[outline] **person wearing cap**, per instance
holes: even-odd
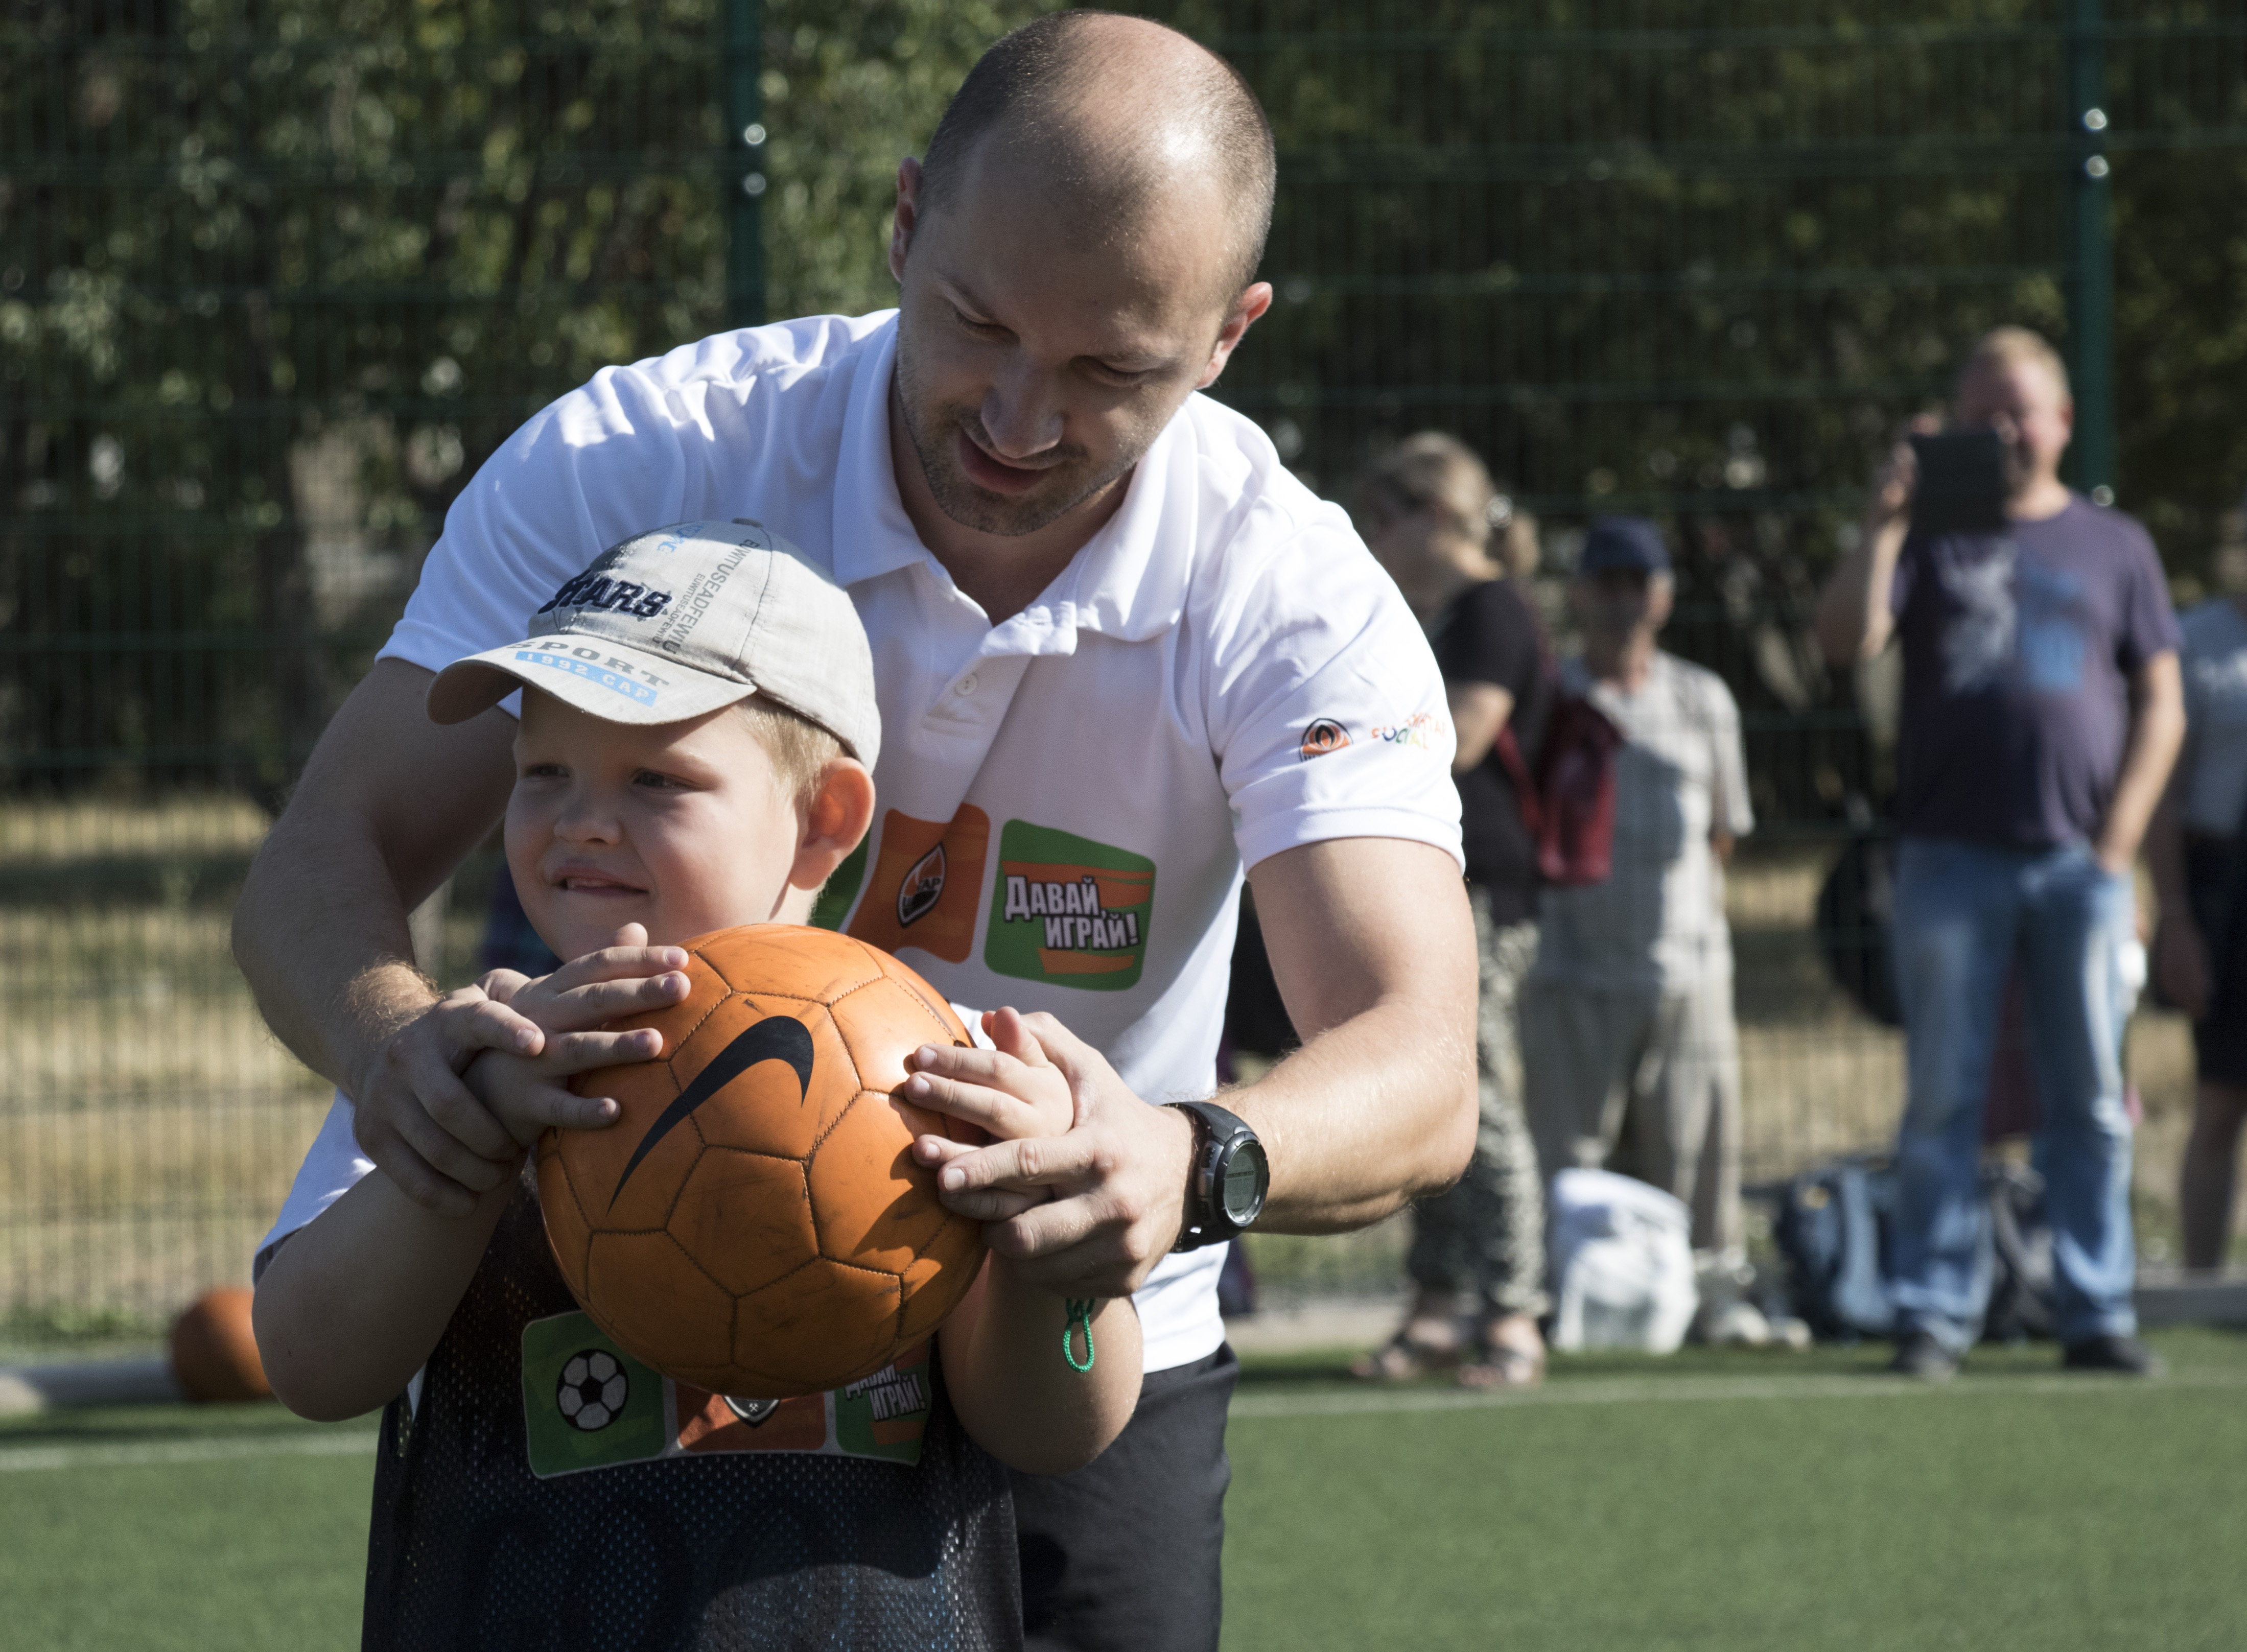
[[[603,1623],[607,1644],[677,1644],[655,1626],[702,1624],[726,1645],[1006,1645],[1019,1633],[1016,1556],[1005,1464],[1049,1472],[1091,1461],[1129,1419],[1140,1380],[1137,1320],[1127,1300],[1101,1304],[1089,1330],[1107,1358],[1078,1369],[1052,1354],[1067,1305],[999,1255],[934,1337],[935,1380],[874,1448],[837,1424],[787,1449],[737,1423],[710,1427],[676,1383],[618,1364],[594,1422],[568,1376],[529,1382],[529,1348],[552,1340],[560,1359],[608,1347],[572,1300],[550,1248],[528,1161],[460,1220],[414,1202],[352,1148],[340,1098],[262,1250],[254,1321],[276,1395],[303,1415],[335,1419],[386,1406],[376,1470],[363,1644],[385,1649],[457,1644],[480,1625],[507,1624],[509,1638],[585,1644],[585,1623]],[[848,596],[760,523],[689,523],[633,536],[562,585],[520,640],[453,662],[429,686],[428,716],[455,726],[519,695],[515,782],[505,816],[507,860],[537,932],[558,956],[578,959],[616,941],[674,952],[689,938],[747,924],[803,922],[825,878],[864,837],[880,741],[869,647]],[[1014,1015],[981,1018],[999,1041],[979,1072],[1009,1101],[1005,1128],[1016,1137],[1065,1130],[1074,1112],[1067,1085]],[[488,978],[482,989],[536,1021],[586,984],[568,965],[544,980]],[[741,1537],[807,1498],[826,1517],[792,1526],[781,1563],[744,1567]],[[650,1590],[650,1555],[619,1533],[659,1533],[668,1590]],[[523,1150],[544,1127],[499,1102],[495,1111]],[[904,1553],[943,1564],[882,1563]]]
[[[2054,1303],[2064,1369],[2148,1376],[2159,1362],[2136,1337],[2131,1137],[2122,1039],[2141,973],[2132,869],[2184,733],[2179,632],[2156,549],[2141,525],[2073,491],[2059,478],[2074,416],[2065,364],[2049,342],[2028,329],[2006,325],[1977,340],[1957,380],[1957,425],[1997,433],[2004,456],[1996,527],[1915,520],[1918,471],[1911,447],[1899,443],[1873,487],[1861,536],[1829,578],[1817,616],[1820,641],[1834,663],[1854,665],[1900,643],[1902,672],[1892,947],[1905,1031],[1908,1092],[1898,1134],[1889,1290],[1896,1308],[1895,1373],[1923,1382],[1948,1381],[1980,1335],[1991,1280],[1980,1169],[1983,1126],[2007,979],[2018,967],[2040,1123],[2032,1147],[2054,1236]]]
[[[1076,1089],[1076,1123],[1055,1140],[994,1143],[942,1168],[940,1194],[1042,1287],[1137,1303],[1146,1375],[1133,1420],[1101,1458],[1072,1474],[1014,1476],[1028,1645],[1197,1652],[1219,1643],[1226,1406],[1237,1371],[1215,1297],[1226,1240],[1246,1226],[1315,1233],[1366,1225],[1456,1180],[1475,1143],[1477,965],[1444,685],[1426,638],[1340,509],[1309,492],[1255,424],[1203,395],[1273,297],[1256,273],[1274,198],[1275,149],[1253,91],[1220,58],[1156,23],[1062,10],[1001,39],[966,78],[921,160],[901,163],[890,253],[899,309],[732,331],[600,373],[533,418],[476,470],[450,509],[402,621],[324,736],[249,875],[236,918],[236,954],[277,1035],[352,1096],[355,1139],[407,1196],[463,1212],[504,1174],[511,1143],[488,1097],[565,1129],[601,1123],[563,1073],[625,1058],[617,1035],[587,1031],[542,1057],[544,1034],[495,1002],[447,1002],[413,969],[406,916],[488,832],[507,795],[512,722],[502,708],[441,728],[421,709],[433,672],[525,635],[525,618],[603,550],[656,522],[758,518],[847,590],[871,639],[882,734],[872,831],[831,876],[813,915],[903,958],[959,1002],[1017,1005]],[[1254,1082],[1217,1096],[1216,1061],[1244,874],[1302,1050]],[[599,959],[609,1015],[664,1000],[665,967],[645,948]],[[946,1091],[939,1104],[977,1123],[973,1097]]]
[[[1561,693],[1587,700],[1624,735],[1615,754],[1615,819],[1610,875],[1602,883],[1544,891],[1539,951],[1522,993],[1522,1045],[1529,1118],[1547,1178],[1568,1167],[1618,1169],[1672,1193],[1691,1210],[1691,1240],[1704,1282],[1704,1335],[1757,1338],[1753,1310],[1722,1288],[1745,1261],[1739,1202],[1739,1073],[1732,1000],[1733,961],[1724,905],[1724,870],[1735,840],[1753,828],[1738,707],[1722,679],[1656,646],[1675,599],[1671,563],[1660,529],[1645,518],[1605,517],[1590,524],[1568,591],[1582,651],[1561,663]]]

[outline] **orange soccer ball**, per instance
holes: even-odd
[[[900,1100],[907,1055],[925,1043],[967,1043],[967,1034],[944,999],[909,968],[865,943],[824,930],[765,924],[719,932],[688,941],[690,994],[682,1003],[611,1027],[655,1027],[664,1036],[660,1058],[582,1075],[580,1091],[613,1096],[622,1116],[604,1130],[546,1132],[536,1150],[538,1189],[550,1242],[570,1292],[599,1328],[646,1364],[681,1382],[721,1395],[774,1399],[823,1391],[875,1373],[938,1328],[973,1284],[985,1253],[979,1224],[952,1215],[937,1202],[933,1175],[909,1157],[915,1135],[966,1130]]]
[[[206,1293],[175,1319],[169,1335],[170,1366],[176,1383],[187,1399],[200,1403],[270,1398],[271,1391],[263,1373],[251,1321],[252,1292],[244,1287],[220,1287]]]

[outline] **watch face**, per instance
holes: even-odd
[[[1247,1228],[1260,1212],[1268,1188],[1268,1164],[1260,1143],[1250,1139],[1235,1143],[1221,1168],[1218,1198],[1225,1218],[1237,1228]]]

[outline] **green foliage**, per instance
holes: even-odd
[[[0,174],[0,338],[10,413],[0,425],[0,623],[13,637],[82,640],[0,652],[0,746],[19,754],[17,777],[63,783],[126,770],[221,775],[273,803],[386,625],[460,486],[528,414],[605,365],[660,352],[724,326],[727,185],[714,0],[586,0],[540,11],[482,0],[382,6],[367,0],[182,0],[86,10],[70,0],[32,0],[0,21],[0,99],[8,139]],[[765,7],[766,253],[780,313],[877,307],[888,300],[883,238],[897,159],[922,142],[973,56],[1035,5],[872,0]]]
[[[275,802],[343,688],[363,667],[459,488],[523,417],[606,364],[661,351],[723,327],[742,151],[723,118],[725,8],[714,0],[577,0],[536,10],[491,0],[21,0],[0,16],[0,740],[20,784],[147,772],[228,780]],[[1404,11],[1374,0],[1177,0],[1159,10],[1231,56],[1265,98],[1283,146],[1282,197],[1266,269],[1280,295],[1219,386],[1321,485],[1339,493],[1370,451],[1411,427],[1457,429],[1547,515],[1634,508],[1675,516],[1697,595],[1742,613],[1806,602],[1896,420],[1941,396],[1964,348],[1988,324],[2023,320],[2066,340],[2071,182],[2083,147],[2068,119],[2066,17],[2048,0],[1927,0],[1839,10],[1796,0],[1435,0]],[[2193,0],[2107,0],[2107,85],[2116,231],[2120,501],[2152,522],[2175,573],[2196,577],[2247,472],[2247,23]],[[884,245],[894,175],[982,47],[1052,0],[782,0],[761,7],[762,251],[772,315],[864,311],[891,301]],[[1787,675],[1709,656],[1790,716],[1822,694],[1814,665]],[[1803,652],[1784,636],[1752,645],[1766,662]]]
[[[887,267],[887,243],[898,161],[920,152],[966,71],[993,39],[1055,5],[1049,0],[864,0],[843,6],[804,4],[768,5],[761,90],[770,140],[765,154],[775,188],[765,197],[764,238],[773,317],[864,312],[893,304],[896,287]]]

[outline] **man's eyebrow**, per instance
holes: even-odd
[[[990,306],[985,303],[959,277],[939,271],[935,278],[945,297],[957,308],[983,317],[990,317],[994,313]]]

